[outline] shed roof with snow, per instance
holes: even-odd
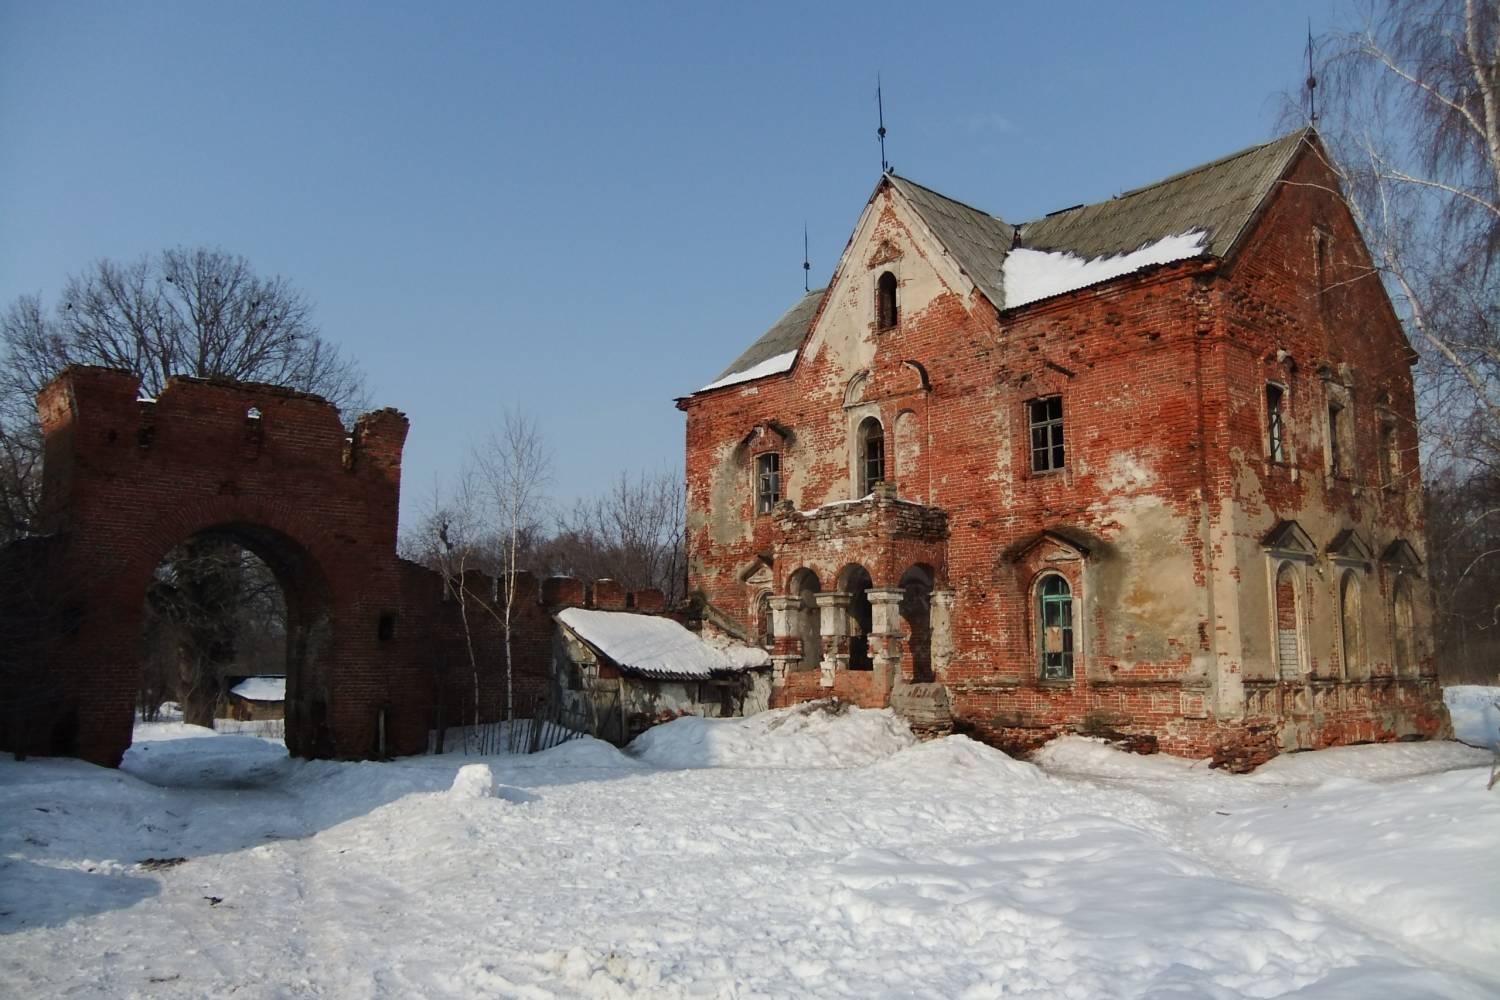
[[[654,615],[575,608],[569,608],[557,613],[556,620],[592,650],[606,658],[623,672],[654,679],[673,680],[702,680],[769,666],[769,656],[759,648],[743,646],[717,647],[708,643],[673,619]]]
[[[245,679],[231,688],[230,694],[249,701],[264,702],[281,702],[285,701],[286,681],[285,676],[253,676]]]

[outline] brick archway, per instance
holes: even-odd
[[[157,400],[139,399],[137,377],[123,371],[77,366],[67,369],[38,396],[45,442],[42,528],[50,539],[52,587],[65,606],[58,641],[46,659],[53,695],[27,741],[42,752],[71,753],[113,767],[129,746],[140,670],[141,625],[146,588],[157,566],[175,545],[199,535],[223,536],[252,551],[269,565],[287,597],[289,617],[288,748],[300,756],[362,757],[376,753],[383,728],[391,751],[413,751],[426,734],[425,707],[409,693],[420,688],[401,659],[383,648],[401,604],[401,576],[395,555],[401,452],[407,430],[406,417],[391,409],[367,414],[347,433],[334,407],[318,397],[272,386],[185,378],[172,379]]]

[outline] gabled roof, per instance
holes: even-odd
[[[1330,557],[1337,561],[1365,564],[1372,562],[1372,551],[1361,535],[1354,528],[1346,528],[1339,532],[1330,543],[1327,550]]]
[[[1032,257],[1048,254],[1073,255],[1056,262],[1063,267],[1129,254],[1189,233],[1201,234],[1201,243],[1175,254],[1148,253],[1117,268],[1103,268],[1092,278],[1086,269],[1066,290],[1098,284],[1149,265],[1188,256],[1229,257],[1304,144],[1317,139],[1313,129],[1301,129],[1270,142],[1257,145],[1098,203],[1067,209],[1018,226],[892,173],[884,174],[871,199],[888,183],[900,193],[952,259],[999,311],[1010,307],[1005,295],[1005,264],[1012,250],[1038,251]],[[826,288],[806,294],[711,383],[699,392],[789,370],[818,310]]]
[[[1016,228],[1000,219],[892,173],[887,175],[890,182],[903,195],[971,281],[998,307],[1003,307],[1003,269],[1005,258],[1014,241]]]
[[[750,371],[771,359],[798,350],[827,288],[820,288],[808,292],[789,309],[759,338],[717,376],[712,384],[725,383],[734,375]]]
[[[1401,569],[1416,571],[1422,563],[1413,546],[1405,538],[1397,538],[1386,547],[1381,556],[1381,561]]]
[[[1206,250],[1211,256],[1226,258],[1304,142],[1315,134],[1309,129],[1301,129],[1273,141],[1248,148],[1105,201],[1057,212],[1019,227],[1022,245],[1032,249],[1072,252],[1086,259],[1131,252],[1152,241],[1196,229],[1207,232]]]
[[[1261,543],[1267,550],[1284,555],[1294,555],[1310,558],[1316,556],[1316,546],[1303,528],[1294,520],[1282,520],[1277,522],[1267,534],[1262,538]]]

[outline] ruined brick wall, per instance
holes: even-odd
[[[1240,254],[1215,285],[1222,440],[1213,486],[1216,549],[1237,586],[1223,595],[1224,711],[1259,716],[1281,713],[1296,716],[1290,745],[1315,746],[1435,732],[1441,725],[1431,639],[1431,598],[1420,566],[1387,557],[1393,545],[1408,544],[1419,563],[1425,559],[1422,486],[1411,367],[1416,361],[1346,206],[1329,193],[1337,179],[1317,151],[1301,156]],[[1292,609],[1276,600],[1277,556],[1267,554],[1260,541],[1277,522],[1295,520],[1321,552],[1288,573],[1296,589]],[[1268,622],[1301,618],[1300,673],[1315,685],[1278,683],[1277,633]],[[1358,650],[1345,650],[1339,589],[1346,577],[1358,582]],[[1412,597],[1411,654],[1398,665],[1395,601],[1398,579]],[[1273,460],[1267,439],[1267,385],[1282,392],[1284,455]],[[1327,548],[1344,531],[1354,531],[1369,551],[1362,557],[1341,559]],[[1329,404],[1341,406],[1341,467],[1332,464]],[[1234,681],[1241,677],[1251,684],[1248,698]]]
[[[1337,247],[1356,245],[1345,215],[1310,202],[1333,197],[1289,186],[1276,193],[1233,271],[1207,260],[1168,265],[997,315],[888,187],[878,194],[858,227],[793,372],[686,398],[690,588],[753,635],[761,594],[787,594],[794,572],[811,569],[826,592],[850,563],[866,566],[876,587],[893,587],[908,564],[927,563],[953,595],[951,643],[938,674],[962,723],[1019,745],[1085,725],[1146,730],[1176,753],[1211,753],[1226,740],[1262,740],[1265,718],[1246,710],[1240,672],[1252,658],[1263,667],[1272,630],[1262,536],[1274,518],[1310,519],[1313,506],[1331,513],[1316,522],[1326,544],[1334,520],[1364,525],[1378,542],[1421,535],[1410,377],[1400,336],[1377,284],[1350,285],[1319,327],[1310,321],[1318,299],[1301,264],[1309,213],[1320,213]],[[1273,325],[1299,331],[1287,349],[1309,359],[1308,379],[1319,362],[1368,372],[1366,393],[1400,421],[1407,487],[1374,495],[1336,482],[1312,504],[1305,475],[1292,496],[1260,467],[1264,365]],[[810,538],[816,508],[855,500],[854,429],[865,416],[878,416],[886,431],[887,474],[901,498],[946,511],[946,538],[919,550],[853,524],[835,537]],[[1037,668],[1036,583],[1044,571],[1064,574],[1075,593],[1077,653],[1071,682],[1042,682]],[[1069,457],[1064,471],[1035,474],[1029,466],[1027,401],[1060,394]],[[766,449],[780,452],[784,496],[808,517],[755,513],[753,458]],[[873,282],[887,269],[897,274],[902,309],[896,329],[877,330]],[[793,670],[775,695],[782,702],[829,693],[813,672]],[[1347,727],[1329,717],[1314,742],[1389,735],[1378,726]],[[852,675],[833,690],[863,703],[881,703],[883,692]],[[1372,670],[1380,663],[1373,595],[1366,602]],[[1372,468],[1368,427],[1358,441],[1358,467]],[[1372,719],[1371,711],[1350,700],[1349,718]],[[1300,458],[1319,461],[1314,445],[1306,444]],[[1294,440],[1313,434],[1299,423]]]
[[[42,530],[61,540],[74,613],[65,643],[50,667],[65,679],[67,725],[51,741],[93,760],[113,765],[128,745],[141,655],[141,615],[148,581],[168,551],[193,535],[225,536],[257,553],[275,573],[286,591],[291,654],[306,666],[289,674],[288,741],[295,753],[357,756],[375,751],[378,708],[400,704],[380,648],[379,619],[396,611],[398,596],[394,552],[405,417],[389,409],[366,414],[348,434],[333,407],[316,397],[276,387],[182,378],[172,379],[157,400],[138,399],[138,380],[127,372],[75,366],[66,370],[39,395],[38,406],[45,442]]]

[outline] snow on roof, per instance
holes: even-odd
[[[231,689],[232,694],[249,701],[278,702],[285,700],[286,680],[285,676],[257,676],[247,678]]]
[[[1092,285],[1151,266],[1198,257],[1206,252],[1206,233],[1200,229],[1187,232],[1150,242],[1130,253],[1086,259],[1072,253],[1016,248],[1009,251],[1003,273],[1005,306],[1012,308]]]
[[[747,369],[729,374],[701,388],[698,392],[703,392],[749,381],[770,375],[783,373],[789,370],[794,364],[798,351],[792,350],[769,358]]]
[[[671,618],[633,613],[569,608],[558,613],[556,618],[582,640],[626,671],[654,678],[703,678],[769,665],[769,656],[763,651],[749,647],[715,648]]]

